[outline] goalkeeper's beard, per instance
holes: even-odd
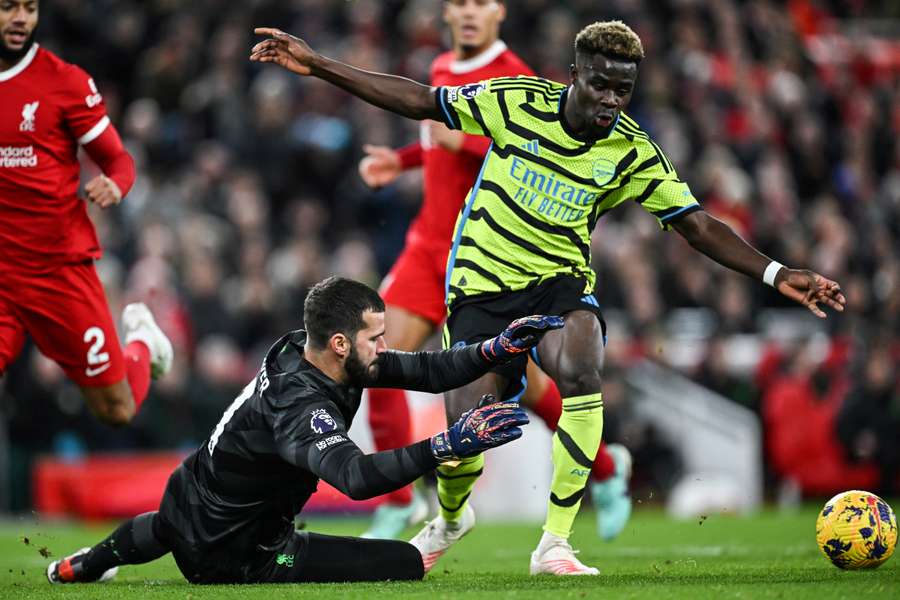
[[[361,361],[354,345],[351,348],[344,365],[348,381],[352,385],[358,387],[365,387],[377,379],[378,371],[377,360],[367,365]]]
[[[31,32],[31,33],[21,49],[13,50],[8,47],[4,41],[0,37],[0,59],[8,63],[15,64],[19,62],[28,52],[35,43],[36,29]]]

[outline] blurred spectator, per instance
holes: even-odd
[[[897,493],[900,471],[900,372],[897,368],[899,347],[891,348],[887,343],[877,343],[865,350],[859,376],[837,417],[837,432],[853,461],[872,462],[878,465],[880,472],[879,490],[882,495],[889,496]]]
[[[876,470],[870,462],[854,468],[847,464],[844,450],[837,439],[836,418],[850,386],[848,375],[839,367],[840,349],[826,339],[814,338],[794,350],[793,356],[787,357],[783,372],[772,377],[762,399],[767,454],[773,471],[780,479],[797,483],[803,491],[825,495],[839,489],[870,489],[875,482]]]

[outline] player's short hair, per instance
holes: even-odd
[[[638,63],[644,58],[644,50],[639,36],[627,25],[620,20],[595,22],[582,29],[575,38],[575,54],[601,54],[607,57],[627,61]]]
[[[384,312],[385,308],[384,302],[377,292],[363,283],[340,277],[329,277],[313,286],[310,290],[304,302],[304,322],[309,342],[313,348],[320,349],[324,348],[335,333],[342,333],[353,340],[358,332],[366,326],[362,316],[365,311]]]

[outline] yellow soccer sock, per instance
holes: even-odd
[[[551,492],[544,530],[559,537],[568,538],[578,511],[601,440],[603,423],[603,412],[602,395],[597,393],[563,399],[562,413],[552,440],[552,458],[554,469],[550,488]]]
[[[447,521],[455,521],[459,520],[476,481],[483,471],[484,461],[483,454],[468,458],[460,459],[455,467],[448,464],[437,466],[437,489],[441,516]]]

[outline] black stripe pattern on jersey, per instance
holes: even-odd
[[[482,254],[493,261],[529,277],[538,278],[540,275],[527,269],[522,266],[506,260],[496,255],[489,250],[480,246],[470,237],[464,235],[460,237],[460,245],[475,248]]]
[[[469,106],[473,117],[480,127],[482,131],[484,136],[490,137],[490,132],[484,120],[483,116],[479,107],[477,103],[474,99],[470,98],[467,102]]]
[[[515,76],[498,77],[491,80],[495,84],[507,84],[528,83],[540,86],[544,89],[551,90],[555,89],[559,91],[563,88],[561,84],[547,80],[524,75],[517,75]]]
[[[666,173],[672,172],[674,168],[657,143],[645,132],[640,127],[634,120],[625,115],[621,115],[616,128],[631,141],[635,138],[640,138],[645,140],[650,144],[658,158],[661,166]]]
[[[472,211],[469,218],[473,221],[484,220],[493,231],[495,233],[504,238],[508,242],[512,243],[548,261],[562,266],[573,267],[579,267],[580,265],[556,255],[547,252],[538,246],[511,232],[507,229],[499,225],[489,212],[483,208],[479,208]]]
[[[507,285],[496,275],[475,262],[464,258],[456,257],[453,264],[454,268],[466,268],[475,272],[498,287],[502,291],[509,291],[512,289]]]
[[[567,148],[558,144],[552,140],[524,126],[513,121],[510,115],[505,92],[501,90],[497,92],[499,104],[506,128],[513,133],[522,138],[532,140],[538,140],[543,147],[560,156],[571,157],[575,157],[583,155],[591,151],[593,147],[593,142],[584,143],[575,148]],[[492,91],[496,88],[492,86]]]
[[[589,230],[593,230],[598,220],[611,209],[601,209],[603,202],[612,194],[618,191],[629,184],[633,175],[650,168],[659,162],[659,156],[652,156],[641,163],[619,181],[615,187],[610,189],[605,192],[597,199],[593,213],[589,221]],[[626,169],[637,157],[637,150],[633,149],[620,161],[619,165],[625,164]],[[619,176],[619,169],[617,165],[616,176]]]
[[[534,100],[526,97],[526,101],[518,105],[518,108],[530,116],[544,122],[551,123],[557,122],[559,119],[558,113],[554,111],[542,111],[531,104]]]
[[[630,134],[633,138],[635,137],[649,140],[649,135],[644,132],[638,127],[634,121],[625,115],[621,114],[619,120],[616,126],[616,129],[621,132]]]
[[[512,199],[502,187],[491,181],[483,180],[481,184],[482,189],[492,192],[501,199],[506,207],[514,213],[517,218],[533,228],[548,233],[563,236],[580,250],[586,263],[590,261],[590,248],[571,227],[560,227],[536,218],[520,207],[516,201]]]
[[[559,84],[544,80],[525,77],[504,77],[493,79],[491,83],[491,91],[512,90],[529,91],[542,96],[545,101],[549,103],[556,102],[560,94],[565,88]]]
[[[511,83],[507,84],[494,82],[491,86],[491,91],[494,92],[514,90],[517,91],[530,91],[537,95],[541,96],[546,102],[551,103],[555,102],[562,90],[557,89],[555,90],[548,87],[542,87],[539,82],[531,81],[524,81],[516,83]]]
[[[671,165],[659,146],[651,139],[647,139],[653,148],[658,158],[661,165],[666,173],[670,173],[673,169]]]
[[[663,179],[652,179],[645,188],[643,192],[636,197],[635,200],[638,204],[641,204],[647,200],[659,186],[663,183]]]

